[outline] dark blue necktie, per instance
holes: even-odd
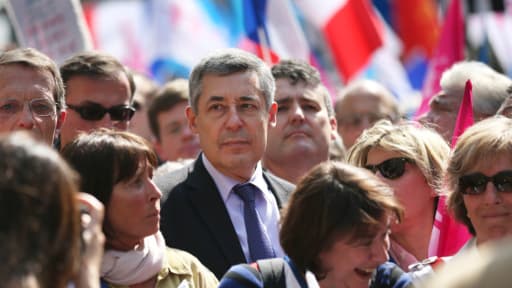
[[[245,183],[234,186],[233,191],[244,201],[244,218],[251,261],[252,262],[262,259],[271,258],[275,257],[275,254],[268,236],[265,231],[263,224],[257,212],[255,202],[255,193],[262,193],[257,187],[250,183]]]

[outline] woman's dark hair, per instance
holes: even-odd
[[[57,152],[46,144],[38,142],[25,132],[13,132],[0,137],[0,241],[2,247],[0,251],[0,279],[2,279],[2,286],[10,283],[17,287],[25,279],[35,279],[39,287],[55,287],[64,288],[78,273],[80,258],[80,227],[78,207],[76,198],[78,190],[77,175],[60,156]]]
[[[387,216],[394,216],[398,222],[402,219],[402,210],[394,196],[392,189],[367,170],[338,162],[325,162],[312,169],[298,184],[290,199],[284,213],[280,234],[280,242],[285,252],[303,274],[307,270],[312,272],[320,279],[325,278],[325,272],[319,260],[320,253],[329,250],[334,243],[341,238],[346,239],[350,243],[366,237],[374,237],[380,222]]]
[[[157,157],[150,145],[144,138],[128,132],[110,130],[105,128],[101,128],[88,134],[81,134],[73,141],[67,144],[61,152],[64,157],[70,164],[81,175],[81,183],[80,187],[81,191],[91,194],[103,203],[105,207],[105,211],[108,211],[110,199],[115,185],[121,182],[125,182],[131,180],[136,174],[139,169],[141,164],[156,167],[158,163]],[[107,238],[113,234],[109,227],[108,212],[106,214],[103,229]]]

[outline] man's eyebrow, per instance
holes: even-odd
[[[290,97],[285,97],[287,98],[284,98],[276,100],[276,103],[281,104],[285,104],[293,101],[292,100]]]
[[[224,100],[224,97],[220,96],[212,96],[208,98],[207,102],[220,102]]]
[[[250,95],[246,95],[244,96],[240,96],[240,98],[239,99],[243,101],[253,101],[258,99],[258,97],[256,96]]]

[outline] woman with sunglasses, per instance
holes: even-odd
[[[411,122],[393,124],[386,119],[377,123],[362,134],[348,153],[347,160],[351,164],[369,169],[392,187],[399,201],[404,207],[404,220],[399,224],[392,225],[390,252],[391,259],[407,272],[409,264],[410,265],[427,258],[437,201],[441,189],[440,185],[445,162],[449,153],[449,146],[439,134],[430,129],[422,127]]]
[[[158,164],[156,155],[145,139],[127,132],[113,131],[104,128],[88,134],[82,134],[63,148],[62,154],[81,176],[81,190],[94,195],[106,206],[103,229],[106,236],[106,246],[101,265],[101,273],[102,287],[156,287],[160,288],[179,287],[217,287],[218,282],[214,275],[193,256],[184,251],[167,248],[164,239],[159,230],[161,193],[152,180],[153,169]]]
[[[512,119],[500,116],[481,121],[466,130],[464,134],[460,136],[449,160],[445,178],[448,191],[448,208],[454,214],[456,219],[464,224],[474,237],[460,251],[472,250],[476,246],[488,242],[512,236]]]

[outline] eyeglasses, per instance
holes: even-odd
[[[508,170],[499,172],[491,177],[487,176],[482,173],[478,172],[463,176],[459,178],[459,188],[462,194],[471,195],[478,195],[484,193],[488,182],[492,182],[497,190],[497,191],[502,192],[512,192],[512,171]]]
[[[57,108],[55,102],[45,98],[38,98],[28,101],[28,107],[32,114],[32,116],[37,118],[42,117],[56,116]],[[25,102],[13,99],[0,99],[0,118],[7,119],[12,117],[21,112],[24,108]]]
[[[106,108],[99,104],[95,103],[91,103],[80,106],[78,106],[67,104],[67,107],[79,113],[80,117],[85,120],[92,121],[97,121],[102,119],[107,112],[111,119],[115,121],[128,121],[134,116],[135,110],[132,106],[128,105],[119,105],[108,108]]]
[[[388,179],[396,179],[400,177],[404,174],[405,170],[405,165],[408,161],[410,163],[414,162],[411,159],[402,157],[395,158],[391,158],[380,163],[375,165],[366,165],[365,168],[375,173],[379,171],[382,176]]]

